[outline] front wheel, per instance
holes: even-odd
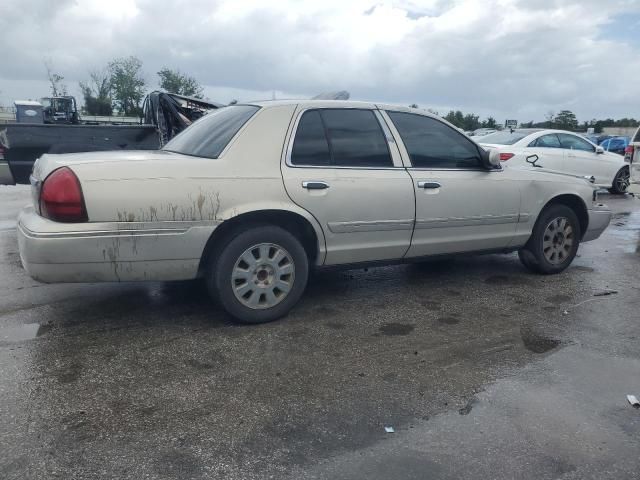
[[[609,190],[610,193],[615,194],[625,194],[630,184],[630,172],[628,167],[623,167],[616,175],[613,181],[612,186]]]
[[[299,240],[289,232],[277,226],[257,226],[236,234],[226,244],[210,266],[207,276],[207,282],[210,292],[222,305],[227,312],[240,322],[253,324],[273,321],[287,314],[300,299],[306,286],[308,275],[308,259],[306,253]]]
[[[558,273],[566,269],[571,263],[577,252],[581,236],[580,224],[574,211],[567,206],[558,204],[546,208],[540,215],[534,227],[531,237],[523,249],[519,253],[519,257],[524,266],[537,273],[548,274]]]

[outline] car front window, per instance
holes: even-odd
[[[428,117],[411,113],[387,111],[400,135],[410,157],[412,166],[418,168],[481,168],[481,161],[478,146],[455,129],[438,120]]]

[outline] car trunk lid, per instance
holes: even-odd
[[[44,154],[35,163],[31,177],[31,183],[35,182],[42,181],[53,171],[59,168],[66,166],[74,170],[78,167],[87,164],[107,164],[114,169],[118,169],[117,164],[123,163],[142,162],[152,162],[158,160],[166,160],[172,157],[182,157],[182,155],[177,154],[160,150],[154,151],[133,151],[107,151],[65,154]]]

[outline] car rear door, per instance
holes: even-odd
[[[410,248],[407,257],[415,257],[471,251],[493,250],[507,247],[513,239],[520,213],[520,192],[518,184],[506,178],[502,169],[490,170],[482,167],[479,147],[455,129],[437,119],[415,113],[396,111],[385,111],[386,116],[412,178],[416,197],[416,224]]]
[[[561,146],[558,136],[554,133],[550,133],[541,136],[532,141],[525,149],[525,156],[537,155],[540,159],[535,163],[545,169],[551,171],[564,172],[565,153]]]
[[[291,199],[314,216],[322,226],[325,236],[327,255],[324,263],[328,265],[402,258],[409,247],[415,216],[415,201],[411,178],[404,168],[396,145],[387,141],[392,135],[380,121],[380,114],[374,108],[305,108],[297,111],[282,170],[285,187]]]

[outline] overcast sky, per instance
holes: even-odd
[[[79,97],[78,81],[88,79],[88,70],[103,66],[113,57],[135,55],[143,61],[145,76],[150,89],[157,87],[157,71],[165,65],[197,77],[209,98],[221,102],[270,98],[274,90],[278,97],[307,97],[323,91],[347,89],[353,99],[417,104],[443,112],[451,108],[520,121],[542,120],[548,111],[573,110],[580,120],[608,117],[640,117],[640,0],[411,0],[401,1],[349,0],[290,1],[235,0],[0,0],[0,105],[11,105],[15,99],[36,99],[49,93],[43,61],[47,58],[64,78],[70,92]]]

